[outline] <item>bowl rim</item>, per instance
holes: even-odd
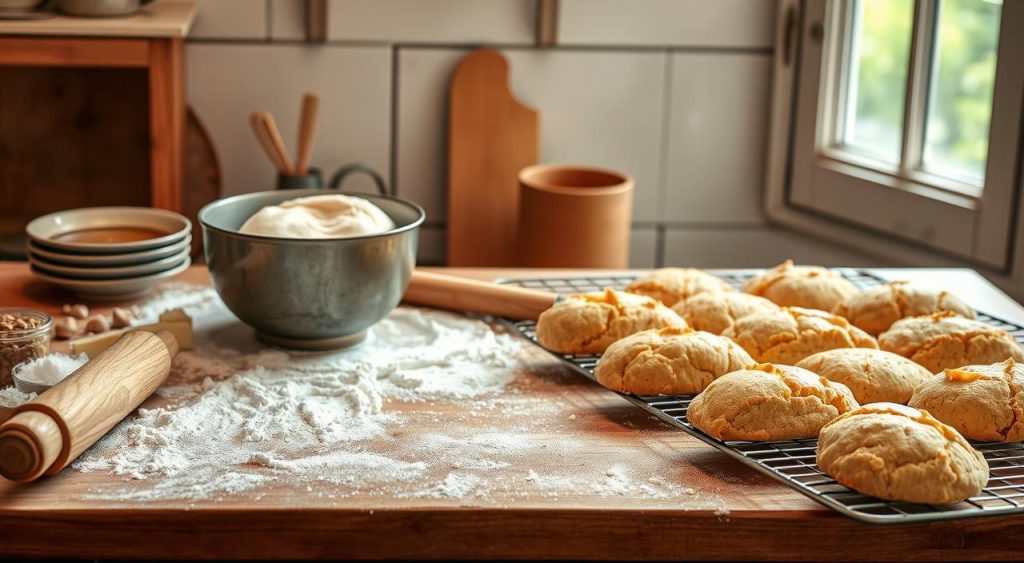
[[[31,273],[43,280],[62,287],[107,288],[132,284],[154,284],[172,278],[188,269],[191,265],[191,257],[186,257],[181,263],[171,268],[154,273],[142,276],[108,279],[83,279],[69,278],[44,272],[30,264]]]
[[[192,232],[192,222],[182,214],[159,208],[136,206],[99,206],[63,210],[50,213],[37,217],[26,225],[25,232],[32,241],[45,248],[66,252],[79,252],[101,254],[122,254],[154,249],[179,242]],[[65,242],[39,236],[36,232],[42,224],[52,220],[56,217],[69,214],[108,215],[116,217],[124,213],[135,213],[157,216],[177,221],[182,224],[179,229],[161,236],[141,241],[114,243],[97,243]]]
[[[49,273],[64,276],[76,276],[82,279],[110,279],[110,277],[129,277],[159,272],[176,265],[191,254],[191,247],[185,247],[170,256],[144,263],[132,265],[72,266],[52,262],[35,254],[31,249],[27,260],[32,264]]]
[[[202,228],[235,238],[265,242],[316,244],[329,244],[344,241],[382,238],[414,230],[423,224],[426,218],[426,211],[417,204],[397,196],[358,192],[348,192],[327,188],[309,188],[311,189],[269,190],[235,195],[220,199],[203,206],[197,215]],[[306,239],[247,234],[214,226],[207,221],[205,216],[214,209],[247,199],[256,199],[267,194],[278,194],[283,193],[294,194],[294,199],[310,195],[326,195],[333,194],[360,197],[373,201],[373,198],[392,201],[405,206],[416,212],[418,217],[406,225],[382,232],[351,236]]]
[[[140,265],[174,255],[191,246],[193,236],[191,231],[185,238],[177,242],[152,249],[120,254],[76,254],[64,252],[39,246],[33,239],[27,239],[27,251],[37,254],[41,257],[62,265],[70,265],[82,267],[98,267]]]

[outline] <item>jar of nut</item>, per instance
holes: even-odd
[[[29,309],[19,308],[0,308],[0,387],[12,386],[11,371],[17,365],[46,355],[49,349],[52,321],[50,316],[45,313]]]

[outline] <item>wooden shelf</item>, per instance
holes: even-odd
[[[117,37],[172,38],[184,38],[189,32],[197,11],[196,2],[192,0],[159,0],[143,7],[138,13],[130,16],[109,18],[94,18],[57,15],[51,18],[36,20],[0,20],[0,35],[39,36]]]

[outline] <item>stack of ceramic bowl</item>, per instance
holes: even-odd
[[[187,269],[191,262],[191,222],[182,215],[164,210],[136,207],[97,207],[57,212],[34,219],[27,227],[29,259],[33,273],[40,278],[68,289],[86,300],[120,300],[139,296],[149,291],[156,283],[172,278]]]

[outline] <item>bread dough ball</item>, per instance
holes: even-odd
[[[395,224],[387,214],[371,202],[363,198],[333,194],[328,194],[292,199],[275,206],[264,207],[246,221],[238,232],[245,234],[282,238],[313,239],[349,237],[385,232],[395,228]]]
[[[850,389],[859,403],[890,402],[905,404],[909,401],[916,387],[932,377],[932,373],[911,360],[890,352],[880,350],[863,348],[846,348],[831,350],[814,354],[800,361],[797,365],[833,381],[842,383]]]
[[[758,441],[797,439],[816,436],[824,424],[859,406],[852,393],[842,384],[830,381],[816,374],[793,366],[760,364],[747,369],[728,373],[712,381],[705,390],[690,403],[687,413],[689,422],[710,436],[723,441],[737,440]]]
[[[742,346],[756,361],[793,365],[815,353],[838,348],[878,348],[877,343],[871,336],[851,325],[843,318],[822,311],[795,307],[784,307],[777,311],[749,315],[736,321],[735,325],[722,333]]]
[[[944,423],[951,426],[969,440],[1024,442],[1024,365],[1009,359],[1003,362],[987,365],[975,365],[946,370],[931,377],[915,390],[909,404],[913,407],[925,410]]]
[[[779,306],[764,298],[740,292],[707,292],[691,296],[675,304],[672,309],[685,319],[690,327],[699,330],[720,334],[735,324],[736,320],[752,314],[777,311]]]
[[[686,328],[686,322],[670,309],[652,298],[607,289],[602,292],[575,294],[556,304],[540,315],[537,325],[536,336],[539,343],[550,351],[566,354],[600,354],[615,341],[640,331],[668,327]]]
[[[792,306],[829,311],[858,292],[857,288],[839,274],[823,267],[794,265],[791,259],[750,279],[742,288],[744,292],[764,297],[781,306]]]
[[[817,463],[819,468],[847,487],[862,493],[883,499],[932,504],[957,502],[979,494],[988,481],[989,469],[986,460],[955,429],[938,421],[925,411],[892,403],[875,403],[858,408],[832,421],[823,428],[818,439]]]
[[[943,312],[930,315],[901,319],[879,336],[879,345],[881,349],[890,351],[911,359],[935,374],[947,368],[996,363],[1011,358],[1019,362],[1024,362],[1024,352],[1007,332],[979,321],[961,317],[949,312]]]
[[[655,330],[646,330],[621,339],[609,346],[597,364],[595,374],[597,381],[610,389],[644,395],[665,394],[691,394],[700,392],[716,377],[755,364],[749,355],[741,348],[729,339],[706,332],[674,327]]]
[[[690,296],[708,292],[732,292],[732,287],[720,278],[697,269],[689,268],[662,268],[653,271],[649,274],[638,279],[629,285],[626,290],[632,293],[649,296],[658,300],[667,306],[671,306]]]
[[[945,311],[949,311],[966,318],[974,318],[975,314],[972,308],[955,296],[945,291],[939,291],[912,285],[907,282],[893,282],[855,294],[833,309],[833,313],[847,318],[851,323],[872,335],[877,335],[889,329],[894,322],[906,317],[919,316]]]

